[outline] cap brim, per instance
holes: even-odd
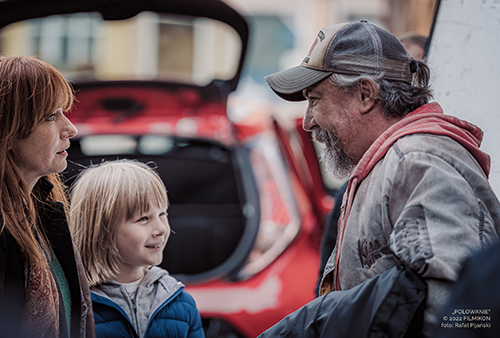
[[[286,100],[291,101],[301,101],[305,100],[302,91],[331,75],[334,72],[322,71],[301,66],[297,66],[264,77],[266,82],[277,95]]]

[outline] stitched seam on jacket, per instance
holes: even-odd
[[[447,164],[457,172],[469,186],[470,187],[469,183],[461,171],[454,165],[449,161],[442,157],[437,155],[434,153],[425,151],[417,150],[412,150],[405,153],[400,152],[401,156],[399,157],[400,161],[401,161],[404,156],[412,154],[425,154],[440,160],[446,163]]]

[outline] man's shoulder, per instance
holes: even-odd
[[[460,162],[466,161],[469,162],[475,162],[476,160],[469,150],[468,150],[460,143],[449,136],[426,133],[417,133],[401,137],[395,141],[387,153],[388,156],[395,156],[399,160],[411,154],[422,154],[429,157],[440,158],[447,162],[454,161],[459,158]]]
[[[400,152],[405,153],[417,151],[439,150],[446,151],[452,150],[457,151],[465,151],[466,149],[458,142],[452,138],[448,136],[428,133],[416,133],[401,137],[395,141],[392,147],[397,147]]]

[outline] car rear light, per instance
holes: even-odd
[[[258,187],[259,193],[260,215],[261,219],[258,233],[253,247],[244,265],[237,275],[239,279],[248,278],[264,269],[270,264],[287,248],[297,235],[300,229],[300,219],[291,186],[290,177],[282,154],[276,139],[269,134],[260,134],[247,145],[251,148],[250,159]]]

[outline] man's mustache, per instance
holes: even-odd
[[[319,128],[312,130],[312,135],[315,140],[319,142],[323,143],[328,147],[335,147],[338,141],[338,137],[332,132],[328,130],[320,128]]]

